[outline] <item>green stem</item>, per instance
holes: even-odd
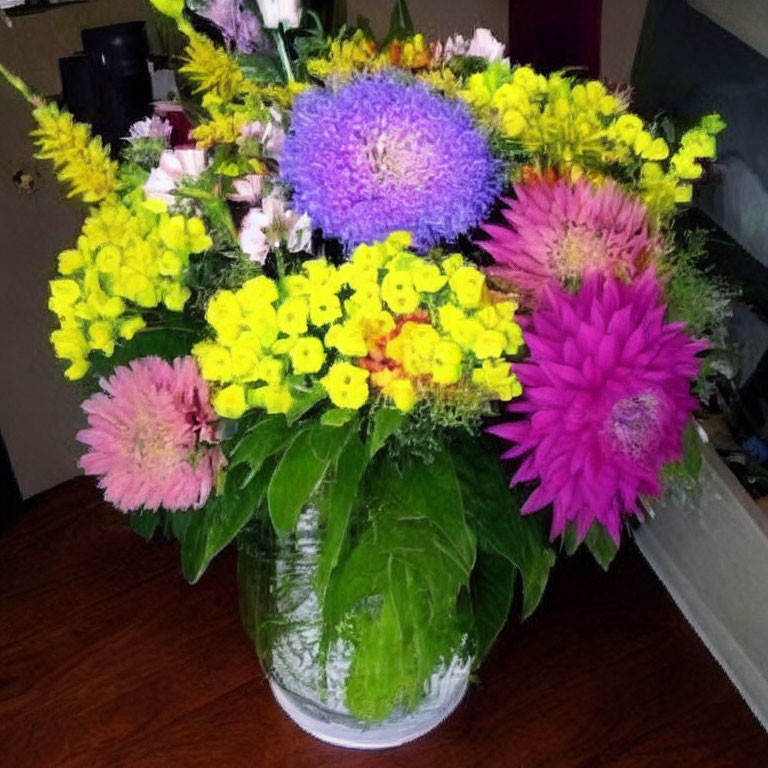
[[[281,28],[274,31],[277,48],[287,79],[289,83],[294,82],[295,80]]]
[[[0,75],[25,98],[29,104],[36,108],[41,106],[45,101],[31,90],[22,79],[0,64]]]

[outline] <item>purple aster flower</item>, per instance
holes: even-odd
[[[282,153],[281,175],[293,188],[293,209],[308,213],[314,224],[322,229],[326,237],[336,237],[349,246],[385,239],[392,231],[406,230],[412,233],[416,247],[424,249],[444,239],[450,241],[477,224],[487,212],[500,188],[501,174],[486,140],[463,103],[445,99],[421,83],[408,83],[382,75],[358,78],[335,92],[314,89],[295,99],[291,128]]]

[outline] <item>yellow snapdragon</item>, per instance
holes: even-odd
[[[208,249],[212,244],[201,219],[154,213],[139,205],[131,207],[121,203],[106,202],[86,219],[76,247],[59,254],[59,276],[50,282],[49,309],[57,315],[60,327],[50,335],[56,356],[71,362],[64,375],[71,379],[81,378],[89,368],[88,358],[93,350],[110,357],[120,339],[129,340],[146,326],[141,311],[162,305],[173,311],[181,311],[190,295],[184,281],[190,255]]]

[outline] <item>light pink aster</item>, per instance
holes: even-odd
[[[690,393],[691,379],[696,376],[700,363],[696,355],[708,345],[688,338],[681,323],[666,324],[658,279],[649,271],[629,285],[596,273],[588,274],[576,296],[553,284],[543,290],[538,308],[523,335],[530,352],[529,360],[514,366],[525,397],[507,408],[521,418],[489,428],[493,433],[518,445],[503,454],[503,458],[525,457],[510,483],[541,481],[521,510],[526,515],[553,504],[552,539],[562,533],[568,523],[574,523],[580,540],[597,520],[618,544],[622,515],[640,515],[638,495],[658,496],[661,491],[660,472],[665,464],[682,458],[682,434],[698,402]]]
[[[598,187],[581,178],[573,183],[563,180],[552,182],[542,179],[532,183],[514,185],[516,199],[502,199],[508,207],[501,212],[508,225],[485,223],[482,228],[492,239],[477,242],[497,263],[486,271],[509,281],[521,291],[529,304],[535,306],[539,292],[548,281],[554,279],[571,286],[577,286],[585,271],[594,270],[629,282],[650,264],[661,246],[661,239],[650,234],[646,207],[638,199],[630,197],[614,182],[606,181]]]
[[[90,447],[78,464],[88,474],[100,476],[99,485],[105,492],[105,498],[125,513],[139,509],[156,510],[161,507],[173,511],[202,507],[214,486],[216,475],[224,460],[218,445],[215,425],[216,415],[209,402],[208,384],[201,376],[193,358],[187,356],[170,363],[158,357],[138,358],[126,366],[117,367],[110,377],[99,382],[104,391],[87,399],[82,406],[88,417],[89,428],[80,431],[76,438]]]

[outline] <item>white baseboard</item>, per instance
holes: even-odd
[[[701,478],[701,494],[687,500],[665,498],[654,504],[653,515],[636,533],[636,540],[642,553],[659,577],[682,612],[732,681],[764,728],[768,731],[768,516],[759,509],[711,447],[704,445]]]

